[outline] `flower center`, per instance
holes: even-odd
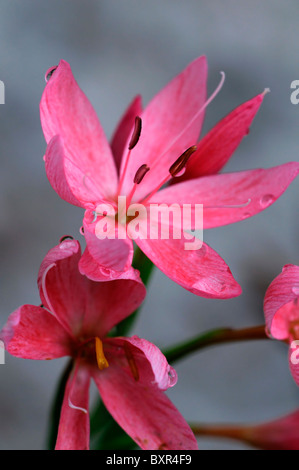
[[[77,358],[81,358],[89,363],[92,362],[93,364],[95,357],[96,359],[97,365],[100,370],[102,370],[109,367],[109,364],[105,356],[104,351],[103,344],[102,340],[98,337],[91,337],[91,338],[80,340],[77,350],[76,354]]]

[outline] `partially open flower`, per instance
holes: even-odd
[[[42,262],[38,277],[38,282],[42,306],[24,305],[11,314],[0,335],[8,352],[17,357],[40,360],[71,356],[73,366],[66,385],[56,445],[56,449],[89,449],[89,419],[88,408],[90,379],[94,380],[106,407],[117,422],[142,449],[197,449],[197,444],[193,434],[184,419],[165,394],[164,391],[173,386],[177,380],[176,372],[168,363],[161,351],[153,344],[136,336],[130,337],[109,337],[109,332],[140,305],[145,296],[145,287],[135,275],[131,278],[99,282],[94,282],[79,272],[78,265],[81,255],[79,242],[69,238],[64,238],[59,245],[50,250]]]
[[[264,302],[264,309],[267,331],[269,335],[278,340],[286,341],[290,346],[289,351],[289,363],[291,372],[295,381],[299,386],[299,266],[289,264],[284,266],[282,271],[271,283],[266,292]]]
[[[234,425],[230,426],[224,425],[196,425],[192,426],[195,435],[208,437],[225,438],[241,441],[262,450],[299,450],[299,409],[293,412],[275,420],[254,425]]]

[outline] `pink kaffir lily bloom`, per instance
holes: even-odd
[[[181,208],[188,204],[191,208],[192,222],[189,229],[198,229],[194,222],[196,205],[203,204],[203,229],[216,227],[240,221],[256,214],[268,207],[284,192],[299,171],[299,162],[288,163],[269,169],[258,169],[234,173],[218,174],[246,134],[262,102],[265,93],[261,93],[234,110],[214,127],[202,140],[198,141],[203,121],[205,108],[221,87],[223,80],[210,98],[206,100],[207,63],[205,57],[200,57],[191,63],[153,98],[143,110],[140,96],[136,97],[129,106],[116,129],[109,145],[97,116],[89,101],[76,83],[69,65],[63,60],[47,74],[47,83],[40,104],[41,122],[47,144],[45,163],[48,180],[62,199],[85,209],[83,228],[87,246],[79,265],[80,271],[94,280],[121,278],[131,269],[133,253],[133,242],[130,233],[130,218],[117,215],[116,238],[100,240],[97,235],[97,225],[109,211],[98,212],[97,208],[104,205],[116,207],[120,196],[125,196],[127,204],[143,206],[148,212],[150,207],[177,204]],[[186,250],[184,239],[187,233],[182,229],[179,237],[162,238],[142,237],[135,239],[136,244],[166,275],[186,289],[200,296],[211,298],[229,298],[240,295],[241,289],[224,260],[204,242],[198,250]],[[141,233],[148,233],[148,223],[146,219],[140,229]],[[158,228],[163,229],[161,220],[156,220]]]
[[[88,396],[91,377],[94,381],[105,405],[118,423],[142,449],[197,449],[197,442],[190,428],[163,391],[176,384],[177,378],[175,370],[170,366],[161,351],[153,344],[136,336],[130,338],[107,336],[112,328],[129,315],[140,305],[145,296],[145,288],[141,281],[136,278],[96,282],[79,273],[78,266],[81,255],[79,242],[72,239],[64,239],[60,244],[49,251],[41,265],[37,281],[43,306],[23,305],[11,314],[0,335],[8,352],[17,357],[40,360],[71,356],[73,360],[73,367],[67,382],[61,412],[56,445],[56,449],[76,450],[89,448],[89,433]]]
[[[290,264],[284,266],[282,271],[271,283],[266,292],[264,302],[264,310],[266,325],[266,330],[273,338],[287,342],[290,346],[289,351],[289,363],[291,372],[294,379],[299,387],[299,266]]]

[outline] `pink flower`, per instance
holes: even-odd
[[[145,289],[141,281],[136,278],[97,282],[92,281],[79,273],[78,264],[81,254],[79,242],[72,239],[65,239],[57,246],[50,250],[42,262],[38,277],[38,285],[43,306],[23,305],[11,314],[0,335],[8,352],[17,357],[40,360],[71,356],[73,360],[73,368],[68,378],[61,412],[56,449],[89,449],[89,437],[88,397],[90,380],[94,380],[106,407],[118,423],[136,442],[143,449],[197,449],[197,443],[191,430],[181,415],[163,392],[175,384],[177,379],[176,373],[159,349],[149,342],[136,336],[129,338],[107,336],[112,328],[129,315],[140,305],[145,296]]]
[[[51,185],[64,200],[85,209],[83,227],[87,246],[79,265],[80,271],[94,280],[121,278],[131,269],[133,245],[129,218],[117,212],[117,222],[114,232],[118,235],[113,239],[98,240],[97,226],[110,214],[109,210],[97,211],[98,206],[117,208],[118,196],[126,196],[127,205],[139,203],[149,211],[149,206],[178,204],[181,211],[184,205],[190,205],[192,218],[191,229],[199,228],[194,221],[197,204],[203,204],[203,229],[221,226],[248,218],[270,206],[285,190],[298,173],[299,163],[289,163],[265,170],[259,169],[236,173],[216,174],[225,164],[248,131],[252,121],[262,102],[264,93],[258,95],[235,109],[218,124],[197,144],[204,116],[204,109],[219,89],[206,102],[206,88],[207,66],[205,56],[194,61],[155,96],[143,111],[139,95],[133,100],[120,122],[109,145],[97,116],[90,103],[78,86],[67,63],[63,60],[46,74],[48,81],[41,100],[41,122],[47,145],[45,160],[46,172]],[[180,236],[167,239],[146,237],[134,239],[138,246],[166,275],[189,291],[201,296],[213,298],[230,298],[241,294],[241,289],[224,260],[204,242],[199,250],[185,250],[186,231],[179,229]],[[148,220],[140,224],[140,231],[148,234]],[[156,220],[158,229],[163,231],[161,220]],[[185,174],[181,174],[188,160]],[[166,189],[160,188],[171,181]]]
[[[243,433],[244,440],[263,450],[299,450],[299,410],[294,411],[294,412],[275,420],[254,426],[249,426],[244,428]]]
[[[271,283],[266,292],[264,302],[264,312],[266,324],[266,328],[269,335],[278,340],[286,341],[290,346],[289,351],[289,363],[291,372],[296,383],[299,387],[299,266],[289,264],[284,266],[282,271]]]
[[[275,420],[254,425],[236,425],[232,426],[220,425],[205,425],[193,426],[193,429],[196,435],[201,436],[209,436],[235,439],[246,443],[263,450],[299,450],[299,410],[295,410],[294,412]]]

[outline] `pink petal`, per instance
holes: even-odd
[[[61,412],[58,433],[55,450],[89,450],[89,416],[88,412],[90,376],[87,370],[77,365],[74,373],[70,374],[66,387]]]
[[[112,154],[100,123],[88,99],[80,89],[74,78],[69,64],[62,59],[48,82],[43,93],[40,105],[41,123],[47,144],[55,136],[59,134],[62,140],[65,156],[71,162],[73,166],[77,166],[84,175],[92,180],[102,196],[114,196],[117,186],[117,174]]]
[[[126,154],[127,149],[126,145],[131,136],[134,125],[135,117],[141,115],[142,111],[142,107],[141,96],[137,95],[134,99],[130,105],[121,119],[113,135],[111,142],[111,147],[114,157],[117,168],[119,169],[121,162],[122,156]]]
[[[252,99],[244,103],[235,109],[223,119],[202,139],[198,145],[197,151],[193,154],[188,163],[184,174],[179,180],[184,180],[192,178],[196,178],[200,176],[214,174],[220,171],[229,159],[240,143],[244,136],[248,134],[250,126],[264,98],[263,92]]]
[[[72,345],[71,338],[54,317],[44,308],[31,305],[23,305],[13,312],[9,317],[7,322],[0,333],[0,339],[4,342],[6,350],[14,356],[29,359],[41,360],[50,359],[71,355],[72,351]]]
[[[293,310],[289,308],[290,304],[299,297],[299,266],[293,265],[286,265],[278,276],[271,283],[266,292],[264,302],[264,311],[267,329],[275,339],[284,339],[289,338],[289,313]]]
[[[99,201],[101,198],[101,194],[92,180],[84,174],[82,170],[69,159],[65,157],[65,154],[61,137],[58,134],[51,139],[47,147],[45,157],[45,168],[50,184],[60,197],[70,203],[80,207],[86,207],[90,203]]]
[[[109,367],[103,371],[93,371],[93,377],[106,407],[117,422],[136,442],[143,450],[165,450],[169,449],[178,450],[186,450],[197,449],[197,443],[190,428],[182,416],[161,389],[175,383],[176,377],[174,370],[170,367],[162,354],[154,345],[136,337],[123,339],[117,338],[109,341],[117,347],[117,352],[124,343],[130,348],[124,357],[120,357],[120,352],[114,357],[107,352]],[[138,372],[138,376],[130,371],[128,364],[132,360]]]
[[[102,275],[102,280],[119,278],[122,274],[124,272],[131,268],[134,250],[132,240],[126,237],[125,238],[121,238],[117,225],[113,222],[112,233],[115,238],[107,238],[99,239],[96,234],[97,226],[97,222],[92,222],[90,211],[87,210],[83,221],[84,232],[88,253],[100,267],[101,271],[98,272],[98,276]],[[83,273],[83,263],[81,263],[80,268]]]
[[[90,279],[94,281],[109,281],[119,279],[130,279],[138,281],[140,278],[139,271],[130,267],[124,271],[118,271],[104,267],[95,260],[90,254],[87,247],[80,260],[79,265],[79,271]]]
[[[200,296],[210,298],[231,298],[241,294],[241,288],[233,277],[229,268],[222,258],[206,244],[202,242],[202,247],[198,249],[187,250],[185,244],[195,242],[195,237],[190,242],[190,236],[187,240],[183,231],[180,239],[162,239],[138,238],[135,240],[139,247],[158,268],[171,279],[189,291]]]
[[[38,276],[38,284],[42,301],[46,308],[48,308],[57,319],[69,333],[75,336],[81,326],[84,315],[86,299],[86,288],[85,284],[86,280],[80,273],[78,269],[78,265],[81,255],[81,249],[78,241],[71,239],[66,239],[49,251],[45,257],[41,265]]]
[[[168,363],[165,357],[158,347],[152,343],[135,335],[130,338],[105,338],[105,349],[109,344],[107,351],[107,357],[108,361],[111,366],[120,366],[126,371],[128,375],[139,382],[152,387],[156,387],[164,391],[176,384],[177,380],[177,375],[174,369]],[[133,360],[135,372],[130,365],[130,358]],[[133,375],[136,373],[138,377]]]
[[[206,97],[206,88],[207,66],[205,57],[200,57],[191,63],[152,99],[141,115],[142,121],[142,128],[140,140],[132,152],[125,178],[123,190],[123,194],[127,194],[131,190],[136,171],[143,164],[147,164],[151,169],[137,189],[135,199],[139,200],[156,187],[168,174],[168,170],[172,163],[189,147],[195,144],[200,133],[205,112],[196,115],[204,104]]]
[[[38,281],[42,300],[45,305],[57,318],[61,325],[75,337],[104,336],[118,323],[132,313],[142,302],[146,294],[146,290],[137,272],[126,273],[123,279],[104,282],[95,282],[80,273],[78,264],[81,256],[80,244],[74,240],[64,240],[57,246],[50,250],[43,261],[39,272]]]
[[[182,207],[183,204],[203,204],[203,228],[206,229],[225,225],[243,220],[256,214],[262,211],[274,203],[283,193],[298,174],[299,172],[299,162],[291,162],[279,166],[268,169],[259,169],[202,177],[173,185],[157,193],[151,198],[150,203],[162,203],[171,204],[178,201]]]
[[[84,337],[103,337],[107,335],[111,329],[124,319],[131,314],[140,306],[144,299],[146,294],[146,290],[139,277],[135,275],[133,278],[121,279],[104,282],[96,282],[86,279],[86,300],[84,320],[82,324],[81,333]]]
[[[258,447],[264,450],[299,450],[299,410],[296,411],[278,419],[258,425],[245,428],[244,433],[245,440]]]

